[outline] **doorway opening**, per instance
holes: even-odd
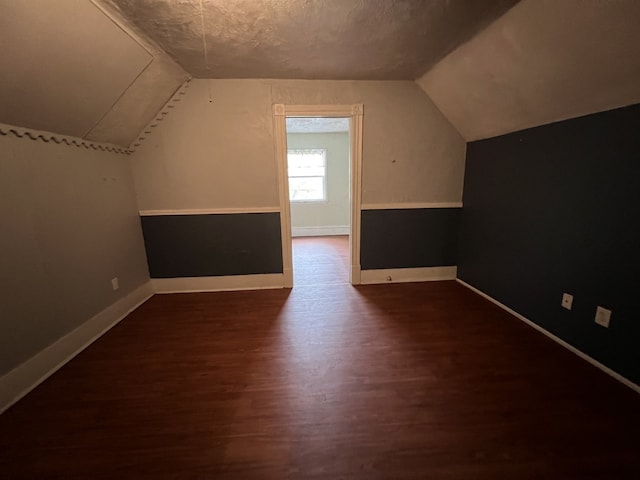
[[[292,239],[293,285],[309,285],[349,283],[350,186],[350,118],[340,117],[302,117],[286,116],[287,163]]]
[[[274,105],[274,124],[276,157],[278,161],[284,285],[291,288],[293,284],[334,283],[360,284],[360,224],[363,105],[349,105]],[[294,262],[296,266],[296,282],[294,282]]]

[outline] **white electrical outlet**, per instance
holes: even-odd
[[[112,287],[114,291],[119,289],[119,282],[117,277],[116,277],[111,280],[112,286]]]
[[[562,297],[561,306],[567,310],[571,310],[572,309],[573,295],[566,293],[564,293]]]
[[[608,309],[598,306],[596,310],[595,323],[604,327],[607,328],[609,327],[612,311]]]

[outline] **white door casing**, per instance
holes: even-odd
[[[362,187],[363,117],[363,104],[341,105],[296,105],[274,104],[273,110],[275,153],[278,169],[278,176],[280,211],[284,284],[285,288],[291,288],[293,284],[292,245],[291,222],[287,162],[286,117],[338,117],[350,119],[350,268],[350,283],[356,285],[361,283],[360,252],[360,230]]]

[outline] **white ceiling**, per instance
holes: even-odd
[[[286,129],[287,133],[332,133],[349,132],[349,118],[328,118],[306,117],[288,117],[286,120]]]

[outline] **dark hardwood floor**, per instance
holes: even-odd
[[[640,396],[454,281],[353,287],[345,283],[301,284],[291,290],[165,295],[156,295],[0,418],[0,479],[226,478],[231,479],[640,479]]]

